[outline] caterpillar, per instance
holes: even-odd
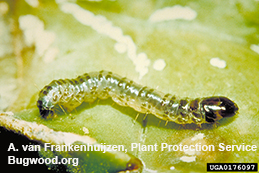
[[[192,99],[188,98],[181,99],[171,94],[165,94],[156,90],[136,83],[124,77],[123,78],[116,74],[106,71],[101,71],[99,72],[94,72],[86,73],[74,79],[63,79],[55,80],[41,90],[39,94],[39,98],[37,102],[37,106],[39,109],[40,115],[44,118],[51,117],[55,114],[54,109],[58,105],[63,107],[68,110],[72,110],[79,106],[83,102],[94,102],[97,98],[102,99],[106,99],[110,97],[118,104],[122,106],[128,106],[134,109],[138,112],[148,114],[152,114],[161,119],[167,121],[172,121],[179,124],[189,124],[194,123],[200,125],[203,123],[214,123],[222,118],[234,116],[238,110],[238,105],[225,96],[216,96]]]

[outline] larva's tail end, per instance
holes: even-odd
[[[227,117],[231,117],[237,114],[239,108],[238,108],[237,104],[232,101],[226,97],[218,96],[220,97],[213,97],[205,98],[202,102],[202,107],[205,113],[205,117],[207,122],[209,123],[213,123],[220,119]]]
[[[40,114],[43,118],[47,119],[47,118],[55,116],[54,115],[54,111],[50,110],[40,110]]]
[[[53,117],[54,113],[55,112],[51,109],[47,109],[44,107],[43,106],[42,101],[39,100],[37,103],[37,105],[39,109],[40,114],[44,119],[45,117],[45,119],[49,117]]]

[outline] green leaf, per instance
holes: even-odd
[[[45,125],[54,130],[85,135],[84,129],[90,131],[88,135],[94,138],[100,143],[115,145],[124,145],[129,153],[142,160],[145,166],[144,172],[155,170],[159,172],[168,172],[172,169],[184,172],[188,171],[201,172],[206,171],[206,163],[215,162],[237,163],[242,162],[258,162],[258,151],[218,151],[220,142],[226,145],[258,145],[259,141],[258,132],[259,128],[258,103],[259,59],[258,52],[253,51],[249,46],[259,44],[258,33],[258,19],[252,16],[258,13],[253,6],[259,7],[255,1],[234,1],[232,5],[226,1],[214,2],[200,1],[196,2],[182,1],[177,4],[188,6],[197,12],[197,17],[193,21],[177,20],[152,23],[147,19],[155,10],[176,5],[176,2],[168,1],[122,1],[80,2],[71,4],[86,10],[95,16],[101,16],[105,17],[104,21],[99,30],[94,26],[84,24],[80,19],[84,15],[72,15],[71,12],[65,13],[63,3],[56,3],[52,1],[40,1],[38,8],[33,8],[24,2],[18,1],[15,5],[14,19],[18,22],[22,18],[29,14],[44,24],[43,31],[36,30],[45,34],[38,43],[31,46],[26,45],[25,31],[21,30],[21,35],[17,34],[13,36],[23,43],[23,49],[20,48],[20,56],[22,63],[16,69],[21,78],[17,79],[13,71],[5,73],[4,68],[0,69],[2,74],[17,81],[16,85],[19,93],[14,103],[9,106],[8,111],[14,112],[16,118]],[[99,100],[91,104],[85,103],[70,113],[64,113],[60,112],[57,118],[46,120],[40,117],[36,104],[39,91],[54,79],[74,78],[85,73],[99,70],[108,70],[139,83],[183,98],[188,97],[192,98],[222,95],[228,97],[236,102],[239,107],[239,115],[221,120],[216,126],[205,124],[200,129],[194,124],[184,126],[171,122],[166,123],[153,115],[141,115],[134,121],[138,113],[133,108],[117,106],[111,99]],[[110,36],[108,30],[109,26],[106,21],[110,21],[113,29],[117,27],[123,32],[123,36],[129,36],[136,45],[136,54],[145,53],[150,63],[143,61],[142,65],[147,64],[148,72],[140,79],[142,69],[136,69],[142,64],[126,53],[118,53],[114,47],[118,42],[117,35]],[[193,153],[181,151],[161,151],[162,142],[171,145],[211,145],[215,146],[215,151],[202,151]],[[147,151],[131,150],[133,143],[144,145],[158,145],[158,151]],[[227,66],[223,69],[211,65],[210,60],[217,57],[225,61]],[[152,66],[157,59],[163,59],[167,66],[161,71],[156,71]],[[0,59],[5,62],[14,69],[15,56],[7,59]],[[47,38],[54,39],[47,49],[40,47],[51,41]],[[196,160],[188,162],[185,157]],[[1,81],[6,82],[7,78],[1,77]],[[16,30],[22,29],[16,24]],[[195,140],[196,136],[204,136]],[[73,8],[69,5],[68,12]],[[48,33],[55,37],[49,37]],[[47,54],[48,50],[53,53]],[[0,90],[5,91],[3,86]],[[11,99],[16,97],[12,94]],[[44,53],[40,54],[42,48]]]

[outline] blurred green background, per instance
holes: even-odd
[[[0,49],[0,77],[1,111],[14,111],[15,117],[28,121],[41,123],[55,130],[80,134],[84,136],[83,126],[89,130],[89,136],[94,138],[100,143],[123,145],[130,150],[131,143],[139,143],[149,145],[167,143],[173,145],[198,143],[217,146],[220,142],[229,145],[259,145],[259,139],[259,108],[258,85],[259,75],[259,2],[255,0],[209,1],[201,0],[197,1],[183,0],[168,1],[164,0],[102,1],[40,1],[35,6],[28,1],[1,1],[0,35],[1,39],[0,46],[5,48]],[[133,80],[140,84],[155,88],[165,93],[170,93],[184,98],[188,97],[192,98],[222,95],[230,98],[236,102],[239,107],[239,114],[233,118],[221,120],[216,127],[205,124],[198,130],[194,124],[184,126],[169,122],[165,127],[165,122],[149,114],[145,120],[142,113],[134,123],[137,112],[130,108],[116,105],[111,99],[98,101],[92,104],[85,103],[69,115],[61,115],[55,119],[46,121],[40,117],[36,104],[38,92],[53,80],[63,78],[74,78],[83,73],[100,70],[108,70]],[[259,151],[253,151],[228,151],[198,152],[192,155],[183,152],[149,151],[128,151],[142,160],[145,165],[145,172],[202,172],[206,170],[206,162],[259,162]],[[153,22],[148,19],[157,10],[176,5],[187,6],[198,15],[192,20],[179,19],[157,22]],[[136,58],[141,53],[145,53],[146,57],[143,62],[137,60],[127,52],[120,53],[113,48],[118,42],[117,37],[119,33],[113,37],[109,35],[109,28],[121,29],[124,37],[129,39],[128,45],[135,44]],[[68,11],[75,7],[84,10],[99,23],[98,15],[103,17],[99,30],[92,26],[80,22],[81,16],[75,16],[64,12],[66,6]],[[226,68],[220,68],[210,65],[210,59],[217,57],[226,62]],[[160,71],[154,70],[153,65],[158,59],[164,59],[166,66]],[[189,163],[180,159],[184,156],[196,156],[196,160]],[[197,141],[190,140],[199,133],[203,134],[204,138]],[[147,68],[148,72],[141,78],[139,67]],[[34,22],[26,21],[29,16]],[[3,10],[6,4],[8,8],[7,12]]]

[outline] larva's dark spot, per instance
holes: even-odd
[[[98,76],[98,80],[102,80],[100,79],[104,76],[100,73]]]
[[[153,93],[154,89],[149,89],[149,91],[147,91],[145,96],[147,99],[151,97],[152,97],[152,91]]]
[[[166,105],[164,103],[164,101],[163,99],[160,103],[161,107],[162,106]]]
[[[62,83],[61,80],[55,80],[55,82],[59,85],[63,84]]]
[[[193,115],[197,118],[201,118],[201,114],[195,113],[197,112],[192,112]]]
[[[72,103],[70,103],[69,106],[72,107],[75,105]]]
[[[78,80],[73,79],[73,83],[76,85],[80,84],[79,83]]]
[[[79,76],[74,80],[78,81],[79,84],[83,84],[81,83],[85,82],[86,79],[82,76]]]
[[[142,103],[142,107],[146,107],[147,106],[146,103]]]
[[[123,78],[119,81],[118,86],[123,88],[125,82],[124,82],[126,78]],[[124,87],[124,89],[125,89],[125,88]]]
[[[111,75],[109,74],[108,73],[105,77],[106,80],[110,80],[111,79]]]
[[[138,97],[141,97],[142,96],[142,92],[143,94],[144,92],[147,87],[145,86],[146,87],[142,87],[139,92],[138,95]]]
[[[148,98],[150,97],[150,92],[148,92],[150,91],[146,92],[145,97]]]
[[[146,98],[151,98],[152,96],[153,91],[154,93],[154,89],[150,89],[146,94]]]
[[[176,97],[174,95],[170,100],[168,105],[171,106],[175,103]]]
[[[188,100],[180,100],[180,106],[182,107],[186,106],[188,102],[186,101]]]
[[[130,88],[130,84],[128,83],[126,83],[125,88],[125,89],[129,89]]]
[[[122,87],[123,86],[123,82],[121,80],[118,84],[119,87]]]
[[[86,81],[85,80],[84,78],[80,78],[80,82],[82,83]]]
[[[63,94],[63,96],[67,97],[68,96],[68,92],[67,89],[66,89]]]
[[[168,99],[168,98],[170,95],[171,94],[166,94],[165,96],[164,94],[163,101],[169,100]]]
[[[95,91],[91,91],[90,94],[92,95],[96,95],[98,93]]]
[[[196,99],[190,102],[190,108],[191,110],[195,110],[199,107],[198,106],[199,99]]]
[[[87,80],[91,79],[91,78],[88,73],[85,73],[84,76],[85,76]]]
[[[93,102],[96,98],[104,99],[111,97],[117,104],[124,106],[130,106],[136,110],[146,114],[150,112],[159,118],[168,121],[172,121],[181,124],[187,124],[194,123],[198,124],[207,123],[213,123],[223,118],[233,116],[237,113],[238,109],[237,105],[229,99],[221,96],[217,97],[210,97],[193,99],[179,99],[170,94],[165,94],[146,87],[142,87],[131,80],[114,75],[112,72],[101,71],[99,72],[85,73],[85,74],[74,79],[59,80],[55,80],[41,90],[39,96],[37,103],[41,116],[45,118],[54,114],[54,108],[60,106],[72,110],[83,102]]]
[[[79,98],[82,97],[82,96],[84,93],[83,89],[82,91],[81,89],[78,93],[78,96]]]
[[[43,95],[47,95],[48,92],[45,90],[41,93],[43,93]]]
[[[182,112],[180,112],[180,113],[182,117],[183,118],[189,117],[188,116],[188,115]]]
[[[171,97],[176,97],[171,95],[171,94],[167,94],[163,97],[166,97],[168,99]]]
[[[105,86],[104,91],[107,92],[107,95],[110,90],[111,92],[111,88],[107,87],[106,88]]]
[[[48,91],[52,89],[52,86],[47,86],[46,90]]]
[[[55,94],[53,94],[53,101],[56,102],[58,98],[59,97]]]
[[[179,118],[177,119],[179,123],[180,122],[182,125],[183,123],[183,122],[182,118]]]
[[[73,87],[75,85],[74,80],[68,80],[68,81]]]

